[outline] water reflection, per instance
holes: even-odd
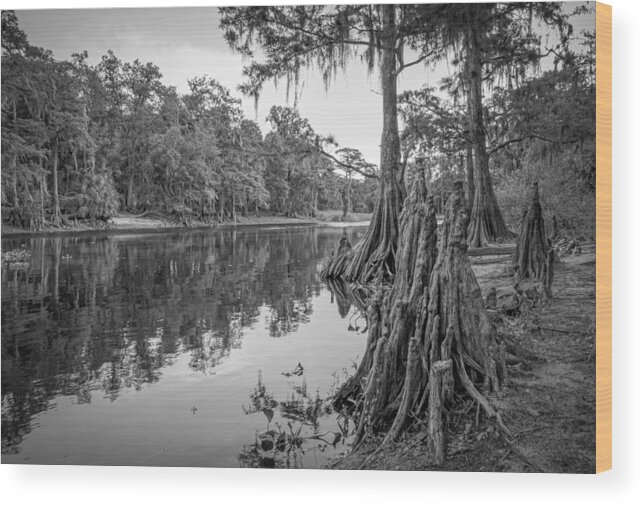
[[[267,231],[256,229],[144,235],[101,235],[2,239],[3,251],[26,249],[32,254],[20,269],[2,262],[2,454],[17,453],[25,436],[34,428],[33,417],[51,407],[57,397],[74,396],[76,404],[87,405],[98,398],[114,401],[126,390],[138,390],[161,379],[166,367],[186,355],[189,369],[200,374],[216,374],[219,365],[241,346],[245,329],[261,324],[272,338],[279,339],[298,331],[300,326],[309,322],[313,312],[313,301],[324,289],[316,274],[339,237],[336,231],[305,228]],[[348,312],[344,303],[339,312],[344,315]]]
[[[350,285],[339,279],[326,279],[326,286],[331,293],[331,301],[337,305],[339,314],[342,319],[350,315],[348,331],[360,331],[360,323],[362,326],[361,331],[366,332],[366,321],[365,316],[370,302],[371,292],[365,287],[358,284]],[[354,309],[351,314],[351,308]]]

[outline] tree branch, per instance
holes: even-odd
[[[367,178],[379,180],[379,176],[373,173],[367,172],[357,166],[351,165],[341,161],[333,155],[320,148],[308,148],[308,149],[280,152],[254,151],[245,151],[251,154],[268,157],[296,155],[317,154],[327,157],[343,168],[355,172]]]
[[[326,152],[321,149],[319,149],[318,153],[334,161],[339,165],[348,170],[356,172],[365,177],[374,179],[379,180],[379,176],[375,174],[363,171],[363,170],[355,166],[350,165],[339,160],[334,156]]]
[[[420,63],[430,57],[434,54],[434,51],[432,51],[428,53],[413,61],[402,66],[396,71],[396,75],[398,75],[405,69]]]

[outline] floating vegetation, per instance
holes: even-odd
[[[302,384],[292,386],[293,391],[285,401],[277,402],[272,395],[268,393],[259,372],[258,383],[250,397],[251,405],[242,408],[246,414],[263,413],[267,420],[266,430],[255,433],[255,442],[244,446],[238,457],[240,466],[248,468],[303,468],[303,458],[307,451],[312,450],[324,453],[328,447],[336,448],[338,443],[346,443],[352,432],[350,425],[345,419],[341,423],[342,414],[338,414],[337,424],[338,431],[330,430],[320,433],[320,419],[333,413],[330,398],[322,399],[317,391],[314,397],[309,396],[305,379],[302,379]],[[273,421],[277,410],[282,421]]]

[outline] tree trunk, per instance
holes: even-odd
[[[53,211],[53,223],[56,227],[61,225],[61,214],[59,197],[58,184],[58,140],[55,140],[52,154],[53,158],[51,167],[52,183]]]
[[[398,219],[404,197],[404,188],[403,173],[400,167],[400,144],[397,114],[396,29],[395,5],[382,5],[383,24],[381,72],[383,103],[383,129],[381,139],[381,150],[379,195],[368,230],[361,241],[347,253],[349,257],[343,269],[334,269],[338,276],[349,282],[358,281],[364,284],[376,278],[391,280],[395,274],[395,257],[398,241]]]
[[[43,169],[43,161],[42,157],[39,157],[39,161],[40,177],[40,221],[39,228],[44,227],[46,222],[45,205],[45,197],[47,196],[46,179],[45,171]]]
[[[356,438],[358,444],[371,433],[384,427],[390,417],[394,418],[380,447],[384,447],[398,437],[412,417],[428,416],[428,444],[432,463],[441,464],[445,457],[445,429],[442,422],[445,409],[452,400],[452,390],[458,388],[473,398],[504,433],[509,434],[500,416],[480,391],[481,387],[491,392],[499,390],[501,380],[505,375],[504,348],[488,318],[480,289],[468,259],[466,238],[468,219],[462,185],[459,181],[447,203],[439,250],[434,264],[436,223],[432,206],[421,203],[421,188],[416,187],[405,203],[401,221],[400,248],[397,258],[398,271],[392,290],[382,298],[379,294],[370,308],[368,345],[364,360],[356,374],[340,391],[339,395],[354,394],[362,380],[363,367],[368,369],[359,410]],[[377,454],[378,449],[365,461],[364,466]],[[383,307],[379,314],[377,308],[383,298]]]
[[[351,205],[350,201],[351,199],[351,185],[352,181],[348,172],[346,175],[346,181],[344,187],[342,202],[343,204],[343,212],[341,220],[345,222],[347,220]]]
[[[313,191],[312,204],[312,213],[311,217],[316,218],[318,214],[318,189],[316,186]]]
[[[46,218],[45,215],[45,177],[41,175],[40,180],[40,222],[37,229],[44,227]]]
[[[438,466],[442,465],[446,459],[446,439],[444,431],[444,415],[445,411],[444,406],[445,402],[452,400],[453,378],[453,364],[451,359],[438,361],[433,364],[430,371],[428,385],[429,383],[428,401],[429,399],[428,414],[428,437],[427,435],[429,457],[432,463]]]
[[[11,183],[13,195],[13,205],[15,212],[16,216],[20,215],[19,203],[18,188],[18,177],[17,158],[17,154],[12,155],[11,172]],[[17,120],[16,101],[14,97],[13,102],[13,122],[15,127]]]
[[[128,182],[126,204],[128,210],[133,210],[135,206],[134,191],[134,178],[133,174],[129,176]]]
[[[538,182],[533,182],[529,206],[524,215],[513,259],[516,282],[529,278],[541,283],[545,297],[551,297],[551,284],[553,280],[553,250],[551,255],[545,228],[539,197]]]
[[[468,233],[468,244],[473,247],[481,247],[493,242],[502,241],[512,236],[506,226],[493,189],[489,167],[489,159],[486,147],[486,137],[482,99],[482,43],[480,33],[476,26],[477,20],[472,19],[466,45],[466,61],[469,84],[468,102],[469,130],[474,155],[475,179],[475,190]]]
[[[472,209],[475,196],[475,184],[474,171],[473,150],[471,142],[467,142],[466,146],[466,170],[467,192],[467,208],[470,214]]]
[[[405,202],[400,218],[400,245],[396,257],[396,276],[390,291],[381,285],[374,296],[368,311],[369,332],[366,351],[355,375],[344,384],[335,399],[335,406],[343,403],[348,398],[362,398],[359,408],[357,438],[358,443],[371,433],[380,429],[394,416],[400,401],[407,367],[417,368],[419,353],[410,354],[410,362],[407,357],[410,338],[420,329],[417,325],[422,308],[421,303],[427,287],[430,273],[436,258],[437,225],[432,200],[428,195],[423,177],[418,175]]]
[[[19,215],[19,205],[18,184],[18,180],[17,155],[14,154],[11,159],[12,159],[11,166],[11,184],[13,196],[13,207],[15,211],[16,215]]]

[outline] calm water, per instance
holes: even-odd
[[[334,303],[336,297],[319,279],[318,270],[340,237],[341,230],[304,228],[203,231],[138,235],[96,235],[2,239],[3,252],[22,247],[32,254],[20,265],[2,265],[2,463],[199,466],[236,467],[240,465],[317,467],[348,446],[335,414],[324,400],[363,350],[365,342],[364,323],[356,309]],[[364,230],[349,230],[353,242]]]

